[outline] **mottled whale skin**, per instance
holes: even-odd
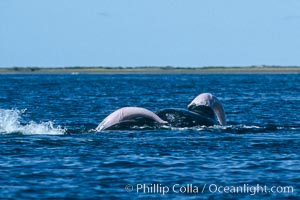
[[[184,127],[203,126],[211,126],[215,124],[216,123],[214,115],[214,113],[199,114],[200,113],[192,112],[187,110],[174,108],[169,108],[171,109],[167,109],[161,110],[155,113],[160,117],[160,118],[168,122],[168,125],[172,127]]]

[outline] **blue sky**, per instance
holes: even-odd
[[[177,66],[183,67],[212,66],[286,65],[300,65],[300,0],[200,0],[85,0],[0,0],[0,67],[23,66],[46,66],[50,67],[61,66]]]

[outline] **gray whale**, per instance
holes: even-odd
[[[96,131],[101,131],[105,130],[118,129],[124,130],[125,129],[130,129],[136,126],[140,127],[142,126],[146,126],[150,128],[158,128],[163,125],[167,125],[173,127],[181,127],[206,126],[211,126],[217,124],[219,121],[219,124],[225,126],[226,122],[225,112],[221,103],[215,96],[209,93],[202,93],[195,98],[188,106],[188,110],[172,108],[166,109],[161,110],[155,113],[151,111],[144,108],[136,107],[124,107],[119,109],[115,111],[109,115],[100,123],[96,129]]]

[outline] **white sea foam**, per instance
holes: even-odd
[[[67,130],[58,126],[55,127],[53,122],[51,121],[46,122],[38,123],[32,121],[26,124],[22,125],[20,121],[21,121],[21,117],[23,113],[27,110],[21,110],[13,109],[9,110],[5,109],[0,109],[0,134],[21,133],[27,135],[39,134],[54,135],[60,135],[65,133],[66,131]]]

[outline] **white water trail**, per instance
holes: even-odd
[[[62,128],[59,126],[55,127],[53,122],[51,121],[38,123],[31,121],[28,124],[22,125],[20,121],[21,121],[21,115],[25,113],[26,109],[21,111],[16,109],[0,109],[0,134],[4,134],[19,133],[26,135],[35,135],[39,134],[52,135],[62,135],[66,133],[66,129]]]

